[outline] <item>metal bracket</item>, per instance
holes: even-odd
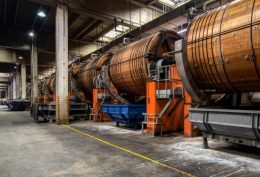
[[[206,95],[202,94],[198,87],[194,81],[194,80],[190,71],[187,57],[186,47],[186,41],[182,39],[175,42],[175,50],[178,51],[183,51],[175,53],[175,59],[178,72],[180,76],[180,78],[186,90],[192,98],[194,102],[202,103],[205,99],[206,101]]]
[[[150,53],[146,53],[144,56],[144,58],[146,58],[150,61],[156,60],[159,58],[155,55]]]
[[[114,93],[114,89],[111,87],[111,83],[112,83],[109,78],[108,70],[108,66],[103,66],[101,70],[102,70],[102,81],[106,90],[110,93],[109,94],[117,100],[123,103],[129,104],[129,101],[125,99],[119,95],[115,92]]]
[[[163,136],[163,127],[162,123],[159,123],[159,115],[157,114],[148,114],[144,113],[143,116],[144,114],[145,119],[142,123],[142,133],[144,136],[144,124],[148,125],[148,124],[153,126],[153,138],[155,135],[155,126],[159,125],[160,127],[160,136]],[[148,120],[148,116],[156,116],[156,122],[154,123],[149,123]]]

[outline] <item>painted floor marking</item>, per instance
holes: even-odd
[[[64,127],[79,133],[96,140],[103,143],[111,146],[116,148],[133,155],[141,158],[164,167],[172,170],[186,176],[192,177],[196,177],[196,176],[184,171],[180,170],[176,168],[160,162],[151,158],[148,157],[135,152],[128,149],[124,148],[120,146],[107,141],[94,136],[77,129],[67,125],[63,125],[63,127]]]

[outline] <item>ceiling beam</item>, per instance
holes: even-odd
[[[141,3],[141,0],[130,0],[131,3],[137,6],[146,8],[160,13],[163,13],[163,10],[159,8],[155,7],[150,4],[147,4]],[[129,2],[129,0],[124,0],[127,1]]]
[[[2,83],[1,82],[0,87],[3,87],[8,86],[6,84]]]
[[[70,1],[69,6],[69,11],[75,13],[79,14],[86,17],[91,17],[99,20],[108,22],[109,23],[113,23],[115,19],[118,21],[124,21],[124,23],[131,25],[136,25],[130,23],[134,23],[127,18],[124,18],[120,16],[115,16],[101,11],[97,11],[89,8],[88,7],[81,4],[80,1]],[[39,4],[51,6],[56,6],[56,0],[27,0]]]
[[[150,5],[154,4],[155,3],[159,1],[157,0],[147,0],[145,3],[145,4]]]
[[[10,73],[0,73],[0,77],[3,77],[1,78],[6,77],[8,78],[12,76],[11,75]]]
[[[14,46],[10,46],[9,42],[8,44],[3,44],[1,41],[0,43],[0,49],[9,49],[16,50],[25,51],[29,51],[30,50],[29,46],[28,48],[26,47],[16,46],[18,45]]]
[[[104,35],[108,32],[114,28],[115,28],[115,24],[113,24],[109,25],[106,29],[107,30],[104,30],[98,35],[94,37],[96,38],[92,39],[92,42],[94,42]]]
[[[10,83],[9,78],[1,78],[0,76],[0,83],[9,83],[9,81]]]
[[[111,16],[113,15],[106,14],[102,12],[98,12],[85,7],[84,7],[76,1],[70,1],[69,6],[69,11],[74,12],[72,13],[77,13],[83,16],[87,16],[104,21],[113,22],[114,20],[114,18],[118,18],[120,20],[129,21],[126,19],[122,19],[119,17]],[[27,0],[29,1],[40,4],[45,5],[52,6],[56,6],[56,0]]]
[[[80,16],[79,14],[71,12],[68,19],[68,27],[70,30],[71,27]]]
[[[75,33],[74,39],[81,39],[81,40],[85,38],[89,32],[91,32],[93,30],[103,22],[100,20],[95,19],[91,19],[91,20],[86,21],[82,26],[79,31]]]
[[[81,7],[81,6],[74,4],[70,4],[69,8],[71,12],[78,13],[82,15],[82,16],[86,16],[94,18],[99,20],[106,21],[111,23],[112,21],[113,23],[115,18],[120,20],[124,20],[123,19],[110,15],[101,13],[99,12],[93,11],[89,9]]]
[[[145,32],[160,26],[168,22],[169,21],[187,13],[189,7],[194,7],[199,5],[202,6],[204,2],[208,1],[206,0],[193,0],[195,1],[190,1],[161,16],[152,21],[149,22],[119,37],[109,43],[103,47],[93,52],[94,53],[101,53],[104,51],[106,51],[122,43],[124,38],[133,38],[137,37]],[[83,61],[90,58],[91,54],[88,54],[81,59],[81,61]]]
[[[102,21],[106,21],[108,23],[114,23],[116,18],[117,23],[122,21],[126,24],[133,26],[138,26],[137,22],[133,23],[133,21],[129,20],[129,18],[118,16],[119,15],[115,16],[104,12],[94,10],[80,4],[74,1],[71,1],[70,5],[69,3],[69,7],[70,11],[81,14],[83,16],[91,17]]]
[[[17,28],[0,28],[0,48],[4,48],[15,47],[12,49],[23,50],[27,50],[31,48],[24,45],[28,43],[28,38],[23,34],[27,34],[29,29],[21,27],[19,28],[15,27]],[[40,37],[46,38],[50,38],[50,40],[55,40],[55,35],[51,35],[47,33],[43,32],[36,34]],[[69,38],[69,41],[87,45],[90,44],[91,44],[92,41],[88,41],[84,40],[85,41],[80,40],[72,39],[74,38]],[[9,36],[13,34],[17,34],[21,37],[14,42]],[[3,36],[6,36],[6,38],[3,38]],[[19,42],[16,41],[18,40]]]
[[[89,27],[84,33],[80,39],[82,40],[86,39],[87,35],[93,30],[99,26],[102,22],[101,20],[94,20],[96,21],[92,24],[93,25]]]
[[[84,22],[78,30],[74,33],[74,37],[72,38],[77,39],[95,22],[95,19],[91,18],[88,18],[90,19],[86,19],[88,20]]]

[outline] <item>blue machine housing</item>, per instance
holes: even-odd
[[[140,105],[136,104],[103,104],[102,107],[102,112],[103,112],[109,115],[113,121],[117,123],[117,127],[119,124],[119,123],[129,125],[134,126],[134,129],[137,129],[144,119],[143,113],[147,112],[146,111],[146,105],[144,104]]]

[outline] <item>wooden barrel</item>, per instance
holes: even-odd
[[[48,78],[43,82],[39,85],[40,87],[41,92],[46,95],[52,95],[56,94],[56,76],[55,74],[50,76],[48,77],[50,78]],[[71,78],[70,78],[72,74],[70,70],[69,72],[68,83],[68,87],[70,91],[71,85]]]
[[[230,3],[203,14],[194,19],[188,29],[187,42],[187,52],[189,65],[193,78],[200,90],[214,90],[218,92],[224,93],[260,91],[260,24],[260,0],[237,0]]]
[[[92,59],[91,61],[84,65],[82,65],[77,76],[76,80],[79,87],[86,95],[92,95],[93,90],[94,86],[93,81],[96,76],[97,76],[98,72],[98,71],[102,65],[107,63],[110,58],[111,55],[109,54],[104,54],[103,56],[96,59]]]
[[[148,66],[149,60],[156,60],[161,59],[163,53],[174,50],[174,42],[181,38],[178,34],[172,31],[162,31],[144,38],[138,41],[128,45],[122,48],[115,53],[112,58],[109,67],[110,77],[112,82],[120,93],[127,93],[131,95],[135,96],[145,95],[146,83],[148,76]]]

